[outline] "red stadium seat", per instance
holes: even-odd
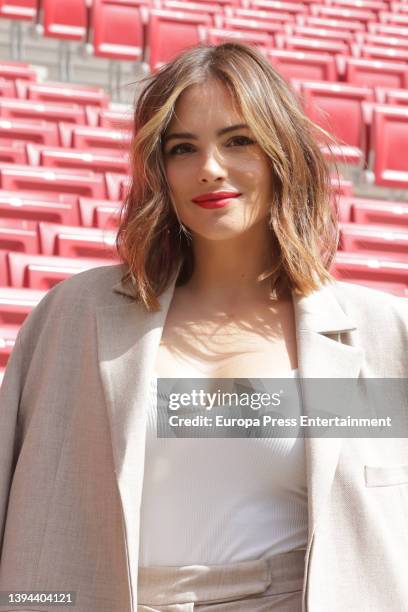
[[[381,47],[372,45],[365,45],[361,46],[354,46],[355,56],[364,58],[373,59],[401,62],[408,62],[408,48],[385,47]]]
[[[297,36],[280,35],[276,37],[276,41],[277,47],[286,49],[320,53],[326,53],[334,55],[339,54],[347,54],[349,50],[349,45],[343,41],[327,40],[323,40],[320,38],[312,38]]]
[[[393,88],[404,88],[408,86],[408,64],[394,62],[365,59],[349,58],[344,58],[346,71],[345,78],[347,82],[362,86],[373,87],[379,86]]]
[[[48,37],[54,37],[59,39],[82,40],[85,38],[87,31],[87,23],[86,4],[84,0],[42,0],[44,35]]]
[[[7,287],[0,287],[0,325],[13,325],[20,326],[24,321],[27,316],[38,303],[45,295],[47,291],[42,291],[30,289],[15,288]]]
[[[102,2],[106,2],[108,4],[112,4],[126,6],[142,6],[140,7],[149,6],[150,4],[150,0],[102,0]],[[156,0],[154,1],[158,1],[160,0]]]
[[[130,110],[128,107],[126,111],[118,111],[107,109],[100,109],[96,107],[87,106],[86,109],[87,122],[90,127],[101,127],[110,129],[131,131],[133,127],[133,109]]]
[[[354,22],[357,21],[363,23],[376,21],[376,13],[368,10],[351,9],[325,5],[311,4],[311,14],[318,17],[324,17],[346,22],[350,21]]]
[[[265,32],[272,31],[275,24],[276,24],[280,27],[280,31],[282,31],[282,24],[289,24],[296,25],[296,15],[292,13],[274,10],[261,10],[254,8],[230,7],[225,7],[224,14],[227,19],[233,18],[246,19],[248,23],[250,21],[260,22],[266,25]],[[223,21],[217,15],[214,22]],[[229,27],[226,25],[216,25],[216,27]]]
[[[375,22],[369,22],[367,28],[369,33],[383,36],[387,37],[391,37],[406,38],[408,35],[408,27],[401,26],[395,25],[391,25]]]
[[[36,121],[31,120],[0,118],[0,139],[12,141],[16,140],[28,142],[35,142],[41,144],[47,144],[53,146],[59,145],[59,137],[57,124],[40,120]]]
[[[408,27],[408,14],[404,13],[400,13],[388,12],[389,11],[383,12],[381,11],[379,14],[379,20],[381,23],[393,25],[399,25],[404,27]]]
[[[9,280],[8,259],[9,251],[5,249],[0,249],[0,286],[5,286],[9,285]]]
[[[336,162],[340,164],[355,165],[361,166],[364,161],[364,153],[360,148],[347,145],[331,144],[321,144],[321,150],[326,160],[330,163]]]
[[[109,103],[109,97],[102,88],[69,83],[57,83],[53,82],[41,83],[33,83],[16,79],[16,87],[19,98],[27,98],[31,100],[40,100],[46,102],[60,102],[83,105],[93,105],[106,108]]]
[[[350,32],[365,31],[365,24],[359,21],[343,20],[330,18],[316,17],[313,15],[299,15],[297,18],[298,25],[330,29],[339,30],[344,30]],[[368,22],[368,26],[374,22]]]
[[[226,30],[250,32],[254,31],[255,32],[270,35],[270,40],[267,45],[274,46],[274,34],[278,33],[282,31],[282,25],[276,21],[262,21],[235,16],[234,17],[218,16],[215,20],[215,29],[222,30],[222,29]],[[289,15],[287,14],[282,16],[286,20]]]
[[[19,253],[9,253],[8,258],[10,273],[11,286],[19,288],[27,288],[43,290],[48,290],[59,282],[68,278],[81,271],[107,265],[111,262],[117,264],[118,260],[111,260],[100,258],[70,258],[57,256],[34,255]]]
[[[239,30],[215,28],[208,28],[200,30],[203,34],[203,39],[208,43],[216,45],[226,42],[232,42],[237,41],[256,46],[265,50],[269,48],[273,42],[272,37],[266,33],[261,33],[247,29],[248,30]]]
[[[27,81],[37,81],[37,73],[34,68],[34,67],[29,64],[18,62],[7,62],[1,61],[0,66],[0,78],[13,80],[20,79]]]
[[[253,29],[261,32],[272,34],[284,31],[284,26],[296,23],[296,16],[294,13],[278,11],[256,11],[253,9],[242,9],[236,9],[233,15],[216,15],[214,18],[214,26],[218,29],[244,30],[249,32]],[[264,15],[261,19],[259,14]],[[254,14],[258,15],[256,18]]]
[[[39,253],[39,245],[37,229],[37,225],[35,221],[30,221],[18,219],[4,219],[0,218],[0,249],[5,250],[19,251],[23,252],[36,254]]]
[[[389,6],[392,12],[395,13],[400,13],[398,12],[404,13],[408,13],[408,7],[406,3],[404,2],[391,2]]]
[[[0,17],[9,19],[24,20],[31,21],[36,17],[37,11],[37,0],[2,0],[0,7]]]
[[[108,151],[88,150],[73,150],[60,147],[54,148],[38,145],[27,145],[27,156],[30,164],[36,166],[63,168],[74,168],[90,170],[97,172],[127,172],[129,163],[128,165],[127,155],[117,150]]]
[[[349,152],[348,163],[358,163],[366,154],[366,137],[361,104],[362,100],[374,101],[374,94],[370,88],[358,87],[342,83],[314,83],[302,82],[301,89],[305,110],[309,118],[331,133],[343,144],[356,149]],[[348,154],[340,146],[339,155],[339,161]],[[343,120],[347,116],[347,121]]]
[[[92,17],[93,23],[93,40],[94,54],[99,57],[135,61],[142,60],[144,42],[143,15],[139,6],[135,3],[119,3],[114,1],[104,0],[94,0]]]
[[[408,286],[408,261],[403,261],[399,260],[394,256],[384,255],[377,257],[353,253],[347,253],[338,251],[330,271],[337,279],[349,282],[353,279],[362,281],[366,280],[383,282],[402,283]]]
[[[337,204],[338,218],[338,222],[347,222],[345,223],[351,222],[352,199],[348,197],[344,196],[339,196],[341,197],[334,196],[334,203]]]
[[[354,9],[357,8],[360,10],[366,10],[376,12],[383,10],[387,10],[389,3],[376,0],[330,0],[326,3],[332,6],[346,8],[346,7]]]
[[[122,203],[119,201],[94,199],[88,198],[79,198],[79,205],[80,215],[81,221],[81,225],[85,227],[94,227],[115,229],[114,228],[117,224],[113,217],[117,217]]]
[[[58,169],[52,170],[41,168],[37,168],[30,166],[6,164],[0,164],[0,188],[19,191],[20,189],[47,192],[74,194],[90,197],[105,198],[105,183],[103,175],[83,170],[78,170]]]
[[[291,1],[269,0],[250,0],[250,5],[249,3],[251,9],[262,10],[272,12],[276,11],[277,12],[297,14],[308,13],[308,9],[303,3],[290,0]]]
[[[390,105],[378,105],[374,107],[373,124],[374,166],[375,181],[377,185],[392,187],[408,188],[408,150],[407,146],[408,138],[408,108],[400,107],[394,107]]]
[[[340,249],[347,252],[360,252],[380,256],[385,253],[394,254],[398,257],[408,261],[408,231],[379,225],[372,225],[368,226],[355,223],[340,223]]]
[[[66,257],[98,257],[111,259],[117,256],[114,248],[116,232],[111,230],[103,230],[98,228],[94,228],[70,226],[40,222],[39,225],[39,230],[41,253],[45,255],[60,255]]]
[[[227,9],[239,7],[241,6],[241,0],[217,0],[217,4],[219,4],[223,9],[225,12]],[[209,0],[196,0],[196,2],[200,3],[207,4]]]
[[[127,193],[128,187],[130,183],[130,178],[127,174],[120,175],[122,174],[105,173],[107,193],[110,200],[123,201]]]
[[[331,180],[331,184],[332,190],[334,195],[343,196],[354,196],[354,189],[353,182],[342,178],[332,177]]]
[[[402,106],[408,105],[408,91],[405,89],[392,89],[376,88],[375,90],[377,102],[381,104],[397,105]]]
[[[212,16],[204,13],[198,14],[167,10],[155,9],[151,9],[149,13],[149,19],[147,31],[147,39],[148,55],[147,60],[152,73],[163,64],[171,60],[184,49],[194,46],[200,42],[200,38],[198,26],[204,26],[211,27],[212,23]]]
[[[27,164],[27,159],[26,155],[25,144],[21,142],[11,142],[8,144],[4,140],[0,142],[0,162],[23,164]]]
[[[11,98],[15,96],[16,92],[14,82],[3,78],[0,78],[0,96],[5,98],[9,97]]]
[[[95,211],[96,223],[96,227],[103,229],[108,229],[117,230],[120,221],[119,212],[118,208],[113,206],[98,206]]]
[[[44,194],[33,192],[20,192],[0,190],[0,217],[4,219],[22,219],[40,221],[40,220],[58,223],[77,225],[79,222],[79,213],[75,196],[58,194]]]
[[[288,25],[286,29],[288,34],[295,36],[298,36],[322,40],[331,40],[341,42],[350,42],[354,41],[353,33],[349,31],[340,29],[339,30],[326,28],[322,28],[307,26],[303,26],[295,25],[297,26]]]
[[[337,81],[337,71],[335,61],[331,55],[327,54],[307,53],[299,51],[278,50],[270,49],[267,53],[267,58],[279,73],[287,80],[294,78],[309,80],[328,81]]]
[[[361,224],[388,225],[398,228],[403,228],[408,229],[408,202],[397,202],[385,200],[374,200],[367,198],[348,198],[351,206],[351,221]]]
[[[9,357],[14,346],[19,328],[19,326],[6,325],[8,326],[0,326],[0,372],[5,368]]]
[[[334,144],[322,144],[321,149],[326,160],[330,163],[336,162],[337,163],[341,163],[349,165],[355,165],[362,166],[364,159],[364,155],[362,149],[346,145]]]
[[[70,122],[78,124],[85,124],[85,111],[83,107],[78,105],[72,104],[41,103],[25,100],[2,97],[0,100],[0,117],[16,119],[37,120],[44,120],[50,122],[57,122],[61,121]]]
[[[123,130],[119,131],[115,129],[97,128],[86,126],[77,126],[70,124],[60,123],[60,128],[61,144],[65,147],[71,147],[77,149],[116,149],[124,152],[128,151],[131,140],[131,132]]]
[[[373,45],[379,47],[388,47],[403,48],[408,49],[408,39],[406,38],[399,37],[387,35],[381,35],[364,32],[356,32],[356,42],[361,45]]]
[[[216,15],[224,15],[224,10],[218,3],[212,3],[211,0],[207,2],[194,2],[179,0],[160,0],[156,3],[155,8],[177,11],[184,11],[196,13],[202,13],[204,12],[212,16],[213,20]],[[213,23],[216,25],[214,20]]]

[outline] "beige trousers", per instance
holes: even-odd
[[[138,612],[232,612],[265,612],[269,611],[290,612],[301,612],[301,604],[304,569],[305,549],[272,556],[264,559],[231,564],[210,565],[164,566],[139,567],[138,588]]]

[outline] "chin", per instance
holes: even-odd
[[[191,229],[192,237],[196,236],[198,238],[204,239],[212,241],[230,240],[236,238],[241,235],[244,234],[247,228],[228,228],[224,227],[215,229],[215,228],[210,229],[204,232],[202,227],[198,230]]]

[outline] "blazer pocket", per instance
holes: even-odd
[[[365,479],[365,483],[367,487],[375,487],[408,484],[408,464],[394,464],[396,465],[380,466],[364,465]]]

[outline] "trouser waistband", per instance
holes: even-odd
[[[138,567],[138,604],[164,605],[192,602],[197,603],[220,602],[261,593],[271,595],[302,589],[304,572],[305,550],[296,550],[261,559],[229,564],[211,565],[200,564],[179,566],[160,566]]]

